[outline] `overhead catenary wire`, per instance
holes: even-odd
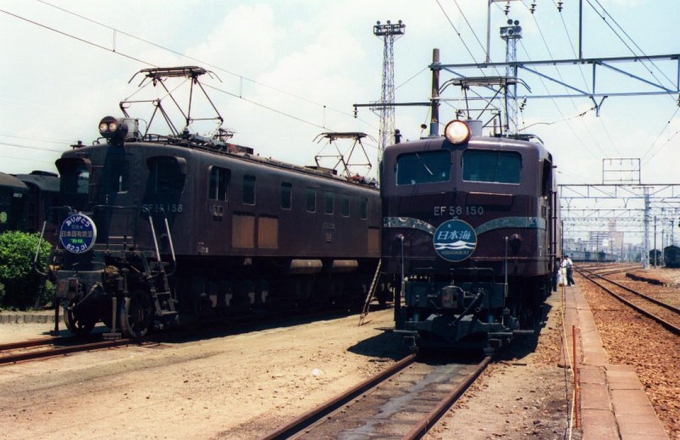
[[[563,121],[567,122],[567,125],[572,132],[576,137],[587,152],[594,157],[596,157],[590,148],[585,145],[583,141],[568,121],[573,118],[566,118],[560,107],[556,103],[554,98],[551,98],[555,108],[562,117]],[[544,33],[534,14],[532,14],[533,19],[546,50],[551,58],[554,58],[550,46],[546,40]],[[604,150],[590,130],[587,125],[583,124],[585,129],[590,138],[605,157],[607,156]],[[556,72],[562,82],[565,83],[564,79],[560,70],[556,68]],[[576,111],[580,111],[579,110],[573,98],[570,98],[570,102]],[[579,113],[579,116],[585,116],[589,111]],[[522,42],[522,47],[527,55],[528,57],[528,52]],[[547,85],[546,87],[544,81],[541,77],[541,81],[546,89],[548,90]],[[572,44],[572,51],[575,52]]]
[[[57,153],[62,153],[63,149],[58,150],[39,147],[35,147],[26,145],[3,142],[0,142],[0,145],[4,146],[20,148],[27,149],[42,151],[49,151]]]
[[[644,59],[648,56],[645,52],[625,30],[598,0],[594,0],[602,10],[602,12],[597,10],[590,0],[587,0],[588,3],[599,16],[602,20],[614,33],[630,52],[635,56],[640,56],[642,64],[650,63],[668,82],[672,87],[674,81],[669,78],[662,70],[657,67],[653,61]],[[629,46],[624,39],[612,26],[611,23],[612,21],[616,26],[639,52],[639,54]],[[660,83],[656,75],[652,69],[648,69],[648,72]],[[610,20],[606,20],[608,16]]]
[[[185,55],[177,51],[158,44],[135,36],[68,10],[51,4],[42,0],[38,0],[39,2],[72,15],[78,18],[127,36],[190,60],[195,61],[214,69],[237,77],[252,83],[320,107],[324,111],[332,111],[359,121],[374,128],[370,122],[357,118],[351,113],[338,110],[331,107],[276,88],[205,62],[193,57]],[[150,67],[159,67],[158,65],[141,59],[115,49],[115,47],[109,47],[89,41],[86,39],[38,22],[3,9],[0,9],[0,11],[8,15],[28,23],[58,34],[89,45],[96,48],[140,63]],[[240,94],[233,93],[229,92],[228,94],[249,103],[276,113],[289,118],[328,130],[329,127],[312,122],[284,111],[259,103],[254,100],[245,98]],[[366,146],[371,146],[369,141]]]
[[[468,46],[465,42],[460,31],[456,27],[439,0],[436,0],[439,7],[452,28],[458,37],[473,61],[477,63],[474,55]]]
[[[598,0],[594,0],[601,9],[597,9],[591,0],[587,0],[588,5],[595,11],[602,20],[631,53],[635,56],[641,56],[641,64],[645,66],[649,62],[671,85],[673,82],[662,70],[657,67],[653,61],[645,60],[646,54],[634,40]],[[643,161],[651,152],[665,129],[665,127],[650,145],[641,157],[642,164],[646,164],[653,158],[656,153],[652,154],[647,161]],[[631,43],[635,48],[631,47],[613,26],[611,23],[615,25]],[[652,69],[648,68],[648,72],[660,83],[655,73]],[[670,120],[678,113],[677,107]],[[675,97],[670,95],[667,96],[675,101]],[[638,54],[635,49],[639,50]]]
[[[196,61],[202,65],[252,83],[258,86],[272,90],[282,94],[338,113],[347,116],[354,118],[353,114],[329,106],[295,94],[270,85],[266,84],[216,65],[211,64],[155,42],[145,39],[92,19],[59,6],[50,3],[44,0],[37,0],[39,2],[79,18],[139,41],[189,60]],[[279,113],[286,115],[284,111]]]
[[[572,55],[576,58],[580,56],[577,51],[570,33],[569,33],[567,25],[564,18],[564,14],[558,13],[563,30],[568,42],[571,49]],[[601,118],[597,118],[600,123],[602,129],[615,152],[618,156],[622,156],[621,155],[616,144],[612,138],[605,124]],[[583,85],[587,88],[588,81],[585,76],[582,66],[579,66],[578,71],[580,75]]]
[[[466,26],[470,27],[475,39],[477,40],[477,44],[469,44],[471,40],[466,39],[465,43],[467,43],[470,50],[474,53],[479,57],[479,52],[476,48],[477,46],[481,47],[482,45],[478,36],[474,31],[468,18],[464,13],[458,1],[454,0],[455,1],[455,5],[461,13],[461,16],[457,13],[449,13],[447,19],[450,23],[452,19],[453,22],[458,24],[459,30],[458,28],[457,33],[461,34],[467,34],[468,32],[464,29],[459,26],[463,19]],[[155,45],[163,50],[167,50],[177,55],[184,56],[179,52],[168,47],[165,47],[159,44],[143,39],[138,39],[148,44]],[[319,122],[320,118],[305,118],[301,118],[306,120],[304,123],[313,126],[320,126],[325,127],[327,124]],[[113,28],[102,23],[99,23],[100,26],[104,26],[108,29],[113,30],[118,36],[125,35],[126,37],[129,35],[133,38],[137,38],[133,36],[133,35],[118,29]],[[573,119],[573,116],[570,116],[570,111],[564,112],[564,106],[561,106],[561,108],[564,113],[561,113],[562,119]],[[59,8],[61,4],[57,4],[57,6],[50,4],[49,0],[48,1],[40,0],[39,1],[41,4],[55,8]],[[250,81],[250,78],[244,78],[232,71],[221,70],[217,67],[216,70],[227,72],[234,75],[244,79],[244,81]],[[285,108],[281,110],[278,112],[283,115],[287,115],[288,113]],[[446,6],[445,2],[437,3],[440,10],[444,6]],[[312,99],[305,102],[310,102],[316,105],[322,105],[316,102]],[[333,108],[328,107],[325,109],[322,108],[323,111],[334,111]],[[254,100],[254,96],[246,96],[250,101]],[[235,92],[230,88],[226,88],[222,87],[222,88],[231,92]],[[522,6],[527,7],[526,2],[522,2]],[[296,113],[291,115],[295,118],[297,117]],[[559,15],[561,19],[564,20],[563,15]],[[101,44],[103,47],[109,47],[105,44]],[[463,55],[459,49],[458,51],[459,55]],[[451,12],[453,8],[449,7],[449,12]],[[498,10],[494,8],[493,12],[495,13]],[[263,87],[269,87],[265,84],[262,84]],[[267,106],[265,102],[263,107],[271,107]],[[298,97],[304,100],[307,99],[303,97]],[[460,35],[460,39],[464,37],[464,35]],[[133,53],[127,53],[130,55],[136,55]],[[604,120],[600,119],[600,120],[604,125]],[[274,88],[272,90],[278,91],[278,89]],[[423,72],[426,69],[423,69],[419,74]],[[502,3],[500,7],[498,5],[499,11],[502,5]],[[539,8],[544,5],[539,4]],[[68,11],[69,15],[73,12]],[[281,91],[281,93],[286,93],[285,91]],[[255,82],[259,87],[259,83]],[[403,87],[402,83],[399,87]],[[435,5],[434,8],[438,8]],[[586,149],[589,151],[592,149]],[[404,84],[405,84],[409,81],[407,81]],[[586,142],[590,142],[589,140]]]
[[[676,107],[672,115],[668,119],[664,126],[643,156],[641,157],[641,161],[643,165],[649,163],[661,150],[661,149],[670,144],[670,141],[678,134],[678,130],[668,138],[665,143],[658,148],[656,152],[652,153],[651,152],[654,146],[661,137],[670,125],[673,119],[677,116],[680,111],[680,107]],[[646,159],[648,155],[650,158]]]

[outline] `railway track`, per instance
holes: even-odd
[[[642,265],[639,263],[630,264],[620,263],[598,264],[578,263],[578,271],[587,271],[587,272],[603,276],[626,272],[633,270],[642,268]]]
[[[209,323],[203,323],[199,326],[187,328],[183,332],[159,331],[146,336],[141,340],[130,338],[125,338],[113,340],[101,340],[101,334],[94,333],[84,338],[72,336],[44,338],[0,344],[0,365],[36,360],[41,360],[79,352],[106,349],[134,344],[144,346],[185,341],[186,340],[212,338],[257,329],[288,325],[292,322],[304,322],[321,319],[330,319],[348,314],[346,310],[334,309],[317,310],[306,313],[289,314],[285,313],[255,321],[253,317],[245,318],[240,317]]]
[[[600,274],[584,270],[578,269],[577,271],[585,278],[592,282],[628,306],[657,322],[675,335],[680,335],[680,308],[658,300],[615,281],[611,280]]]
[[[426,433],[476,379],[491,361],[489,356],[476,365],[427,363],[418,361],[412,354],[384,371],[265,436],[262,440],[314,438],[331,438],[416,439]]]
[[[132,339],[106,340],[98,340],[90,339],[86,341],[72,337],[67,337],[63,338],[48,338],[31,340],[5,344],[0,344],[0,365],[10,364],[32,360],[42,360],[54,357],[66,355],[79,352],[111,348],[133,344],[137,344],[139,342]]]

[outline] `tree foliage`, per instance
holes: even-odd
[[[0,307],[24,310],[35,305],[44,303],[47,294],[46,289],[41,288],[44,278],[33,269],[33,262],[39,241],[39,234],[32,234],[16,231],[8,231],[0,235],[0,284],[4,285],[4,295],[0,295]],[[46,267],[51,247],[49,243],[43,242],[41,246],[41,267]],[[38,298],[39,294],[43,297]]]

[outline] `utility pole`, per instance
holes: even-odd
[[[649,269],[649,236],[650,210],[650,204],[649,187],[645,186],[643,187],[644,197],[644,248],[643,263],[644,269]]]
[[[400,20],[395,25],[388,20],[386,24],[381,24],[379,20],[373,28],[374,35],[384,39],[383,63],[382,89],[380,105],[373,109],[379,111],[380,117],[380,131],[379,158],[382,159],[382,154],[387,145],[394,143],[395,122],[394,95],[394,44],[395,40],[404,34],[405,24]]]

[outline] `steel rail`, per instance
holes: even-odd
[[[431,429],[441,417],[463,394],[467,389],[479,376],[486,368],[493,358],[489,356],[482,360],[471,374],[444,398],[440,402],[431,412],[421,419],[421,421],[404,436],[401,440],[410,440],[419,439]]]
[[[43,351],[34,351],[23,353],[19,353],[2,356],[0,356],[0,365],[15,363],[30,360],[39,359],[43,359],[70,354],[85,351],[95,350],[107,348],[112,348],[127,345],[138,343],[131,339],[120,339],[122,340],[96,342],[65,347],[58,347]]]
[[[680,308],[674,306],[644,294],[628,287],[617,282],[604,277],[604,276],[596,274],[593,275],[615,285],[633,294],[643,298],[659,306],[676,313],[680,315]]]
[[[55,345],[56,343],[55,338],[44,338],[40,339],[36,339],[17,342],[6,343],[0,344],[0,353],[7,351],[12,350],[50,345]]]
[[[596,276],[608,282],[612,282],[605,278],[595,275],[591,277],[583,274],[585,273],[579,271],[585,278],[611,295],[626,305],[658,323],[671,332],[676,335],[680,335],[680,326],[676,326],[675,324],[671,323],[647,310],[629,301],[598,282],[593,278]],[[645,295],[641,295],[643,298],[648,299]],[[612,283],[616,285],[618,283]]]
[[[380,373],[372,377],[350,389],[340,395],[329,400],[318,407],[308,412],[303,414],[280,428],[262,437],[261,440],[274,440],[285,439],[301,431],[369,389],[382,382],[414,362],[416,357],[416,354],[411,354]]]

